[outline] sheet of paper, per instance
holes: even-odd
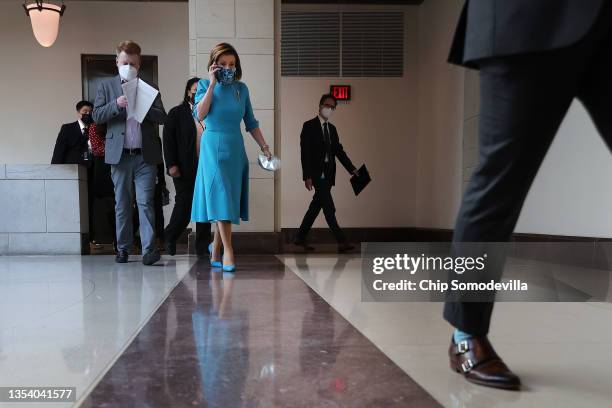
[[[154,88],[143,81],[136,79],[127,82],[121,85],[128,100],[127,115],[128,118],[135,118],[140,123],[142,123],[159,92]]]
[[[143,81],[138,80],[136,103],[134,114],[134,116],[139,123],[142,123],[153,103],[159,92],[159,91],[154,88]]]

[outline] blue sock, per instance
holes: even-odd
[[[468,333],[458,330],[460,329],[455,329],[454,333],[453,334],[453,339],[455,343],[456,344],[457,344],[462,341],[472,338],[474,336]]]

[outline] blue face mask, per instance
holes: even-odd
[[[235,68],[221,68],[221,69],[217,71],[216,75],[219,82],[224,85],[228,85],[232,84],[235,80],[235,76],[236,70]]]

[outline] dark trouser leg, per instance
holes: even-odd
[[[195,244],[196,250],[196,254],[199,256],[204,255],[208,253],[208,246],[211,241],[211,223],[196,223],[196,240]]]
[[[165,238],[164,229],[164,224],[165,222],[163,212],[163,187],[158,183],[155,188],[154,204],[155,220],[155,238],[163,242]]]
[[[110,165],[106,164],[103,157],[94,157],[93,169],[93,187],[94,203],[97,203],[97,208],[100,213],[95,215],[94,223],[97,223],[98,214],[101,221],[98,225],[105,223],[112,234],[112,241],[116,248],[117,240],[115,232],[116,230],[115,209],[114,188],[111,176],[111,169]],[[94,230],[96,240],[103,242],[108,243],[108,237],[102,235],[99,230]]]
[[[188,225],[190,221],[195,179],[173,178],[176,193],[175,198],[175,203],[170,220],[165,230],[165,237],[168,242],[175,243]],[[210,223],[196,223],[196,254],[203,255],[207,253],[207,248],[210,241],[211,231],[211,227]]]
[[[584,77],[585,78],[580,87],[578,97],[583,104],[590,115],[596,127],[604,141],[610,150],[612,150],[612,78],[611,74],[612,70],[612,53],[610,53],[612,45],[612,29],[605,33],[598,51],[590,62],[588,72]],[[612,21],[612,15],[607,19]],[[608,6],[609,10],[612,6]],[[608,12],[609,16],[612,12]]]
[[[298,232],[295,238],[297,242],[298,241],[305,241],[306,238],[313,224],[320,212],[322,207],[322,204],[320,200],[319,190],[315,185],[315,193],[310,204],[301,224]]]
[[[479,135],[480,151],[480,162],[465,192],[454,231],[453,242],[502,242],[510,239],[528,191],[544,157],[575,94],[581,73],[580,63],[568,64],[581,56],[573,52],[550,52],[534,55],[515,57],[490,61],[482,64],[480,75],[481,109]],[[488,333],[493,303],[446,302],[443,315],[455,328],[482,337]],[[501,276],[502,264],[497,271]]]
[[[335,237],[337,242],[341,244],[346,242],[346,238],[337,221],[335,214],[336,210],[331,193],[331,185],[326,181],[322,180],[319,184],[317,190],[325,218],[327,223]]]
[[[96,200],[94,192],[94,168],[92,164],[87,170],[88,194],[88,206],[89,238],[89,242],[93,242],[96,241],[95,222],[94,212]]]
[[[165,236],[167,241],[171,243],[175,243],[190,222],[192,200],[193,198],[194,180],[190,179],[173,178],[173,182],[175,187],[175,203],[170,220],[165,230]]]

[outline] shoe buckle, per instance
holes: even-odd
[[[474,365],[471,359],[468,359],[462,363],[461,366],[462,369],[464,373],[470,371],[474,366]]]
[[[458,343],[457,346],[458,353],[464,353],[468,351],[469,351],[469,346],[467,341],[465,340]]]

